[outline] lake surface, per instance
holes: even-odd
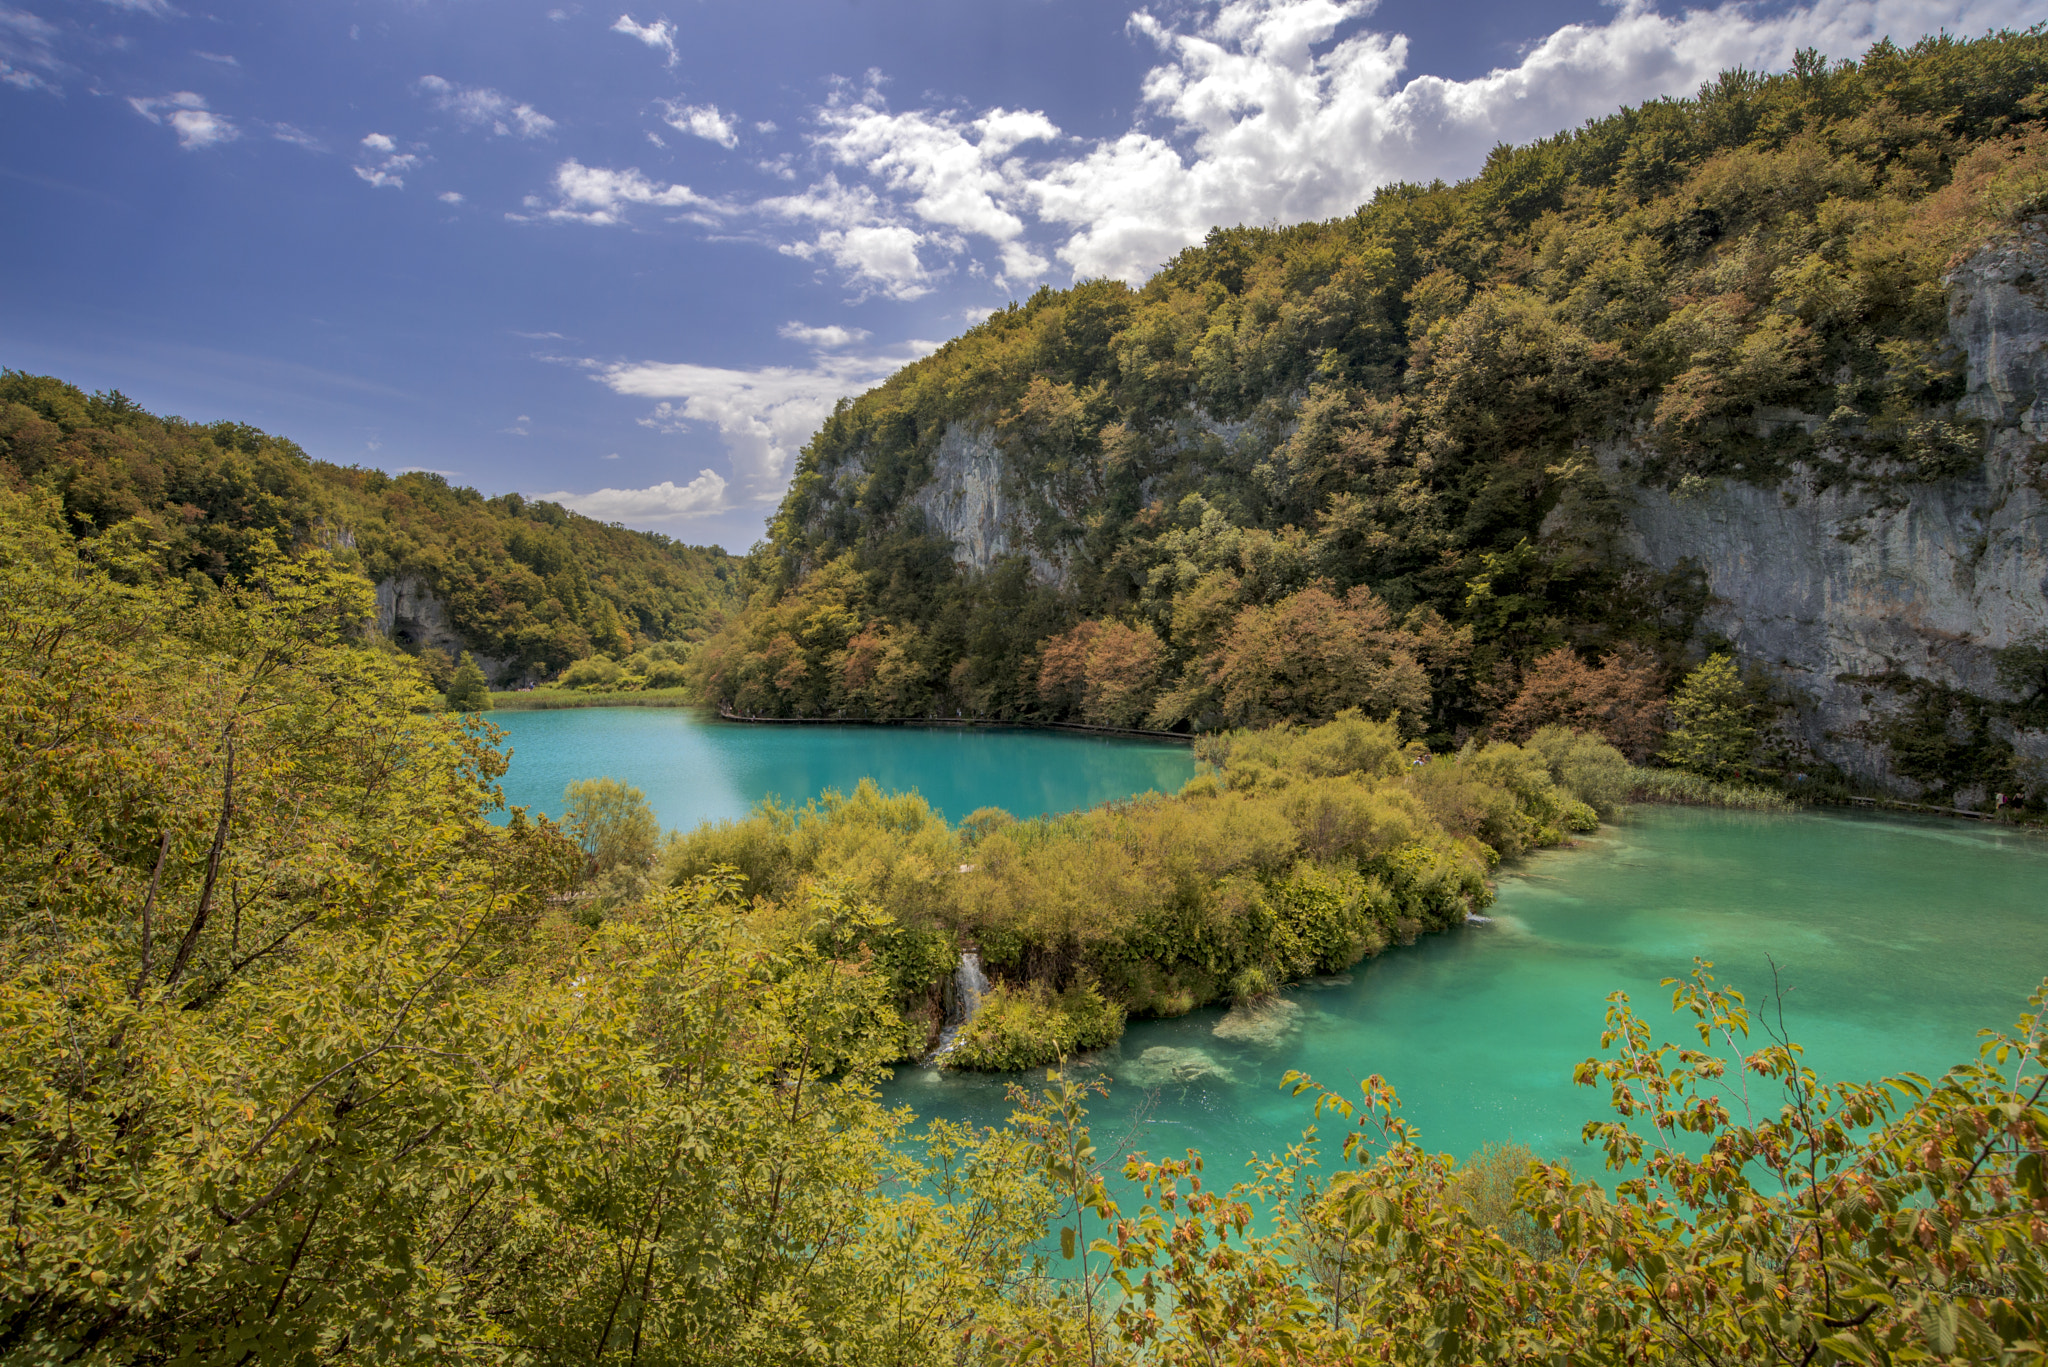
[[[1182,744],[1017,728],[733,724],[694,710],[620,707],[492,713],[488,719],[505,730],[512,763],[502,783],[507,802],[560,818],[568,782],[607,776],[643,789],[664,828],[688,829],[708,820],[740,818],[767,796],[800,806],[829,788],[849,793],[864,776],[893,791],[917,791],[954,823],[980,807],[997,806],[1020,818],[1081,809],[1151,791],[1176,792],[1196,771],[1190,747]]]
[[[1545,852],[1503,871],[1492,921],[1426,939],[1285,995],[1303,1008],[1300,1027],[1277,1047],[1246,1046],[1214,1036],[1221,1010],[1132,1025],[1118,1047],[1100,1056],[1112,1090],[1093,1104],[1093,1140],[1105,1155],[1122,1143],[1162,1158],[1201,1148],[1212,1183],[1238,1180],[1245,1158],[1292,1144],[1310,1119],[1307,1104],[1277,1089],[1282,1073],[1297,1068],[1355,1100],[1357,1079],[1378,1072],[1394,1084],[1426,1147],[1462,1157],[1487,1141],[1515,1140],[1597,1176],[1602,1156],[1579,1143],[1582,1122],[1605,1117],[1603,1093],[1571,1084],[1572,1066],[1597,1052],[1607,993],[1624,989],[1661,1039],[1697,1043],[1657,981],[1687,973],[1700,954],[1763,1015],[1777,972],[1786,1026],[1825,1078],[1862,1080],[1910,1069],[1931,1076],[1974,1056],[1978,1029],[2011,1025],[2048,969],[2048,839],[1958,822],[1810,813],[1779,817],[1676,808],[1644,808],[1571,849]],[[931,1115],[998,1123],[1010,1113],[998,1079],[906,1066],[886,1088],[889,1100]],[[1232,1074],[1232,1081],[1147,1089],[1130,1081],[1145,1050],[1201,1049]],[[1341,1123],[1325,1123],[1326,1165],[1336,1160]]]

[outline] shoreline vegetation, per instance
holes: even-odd
[[[705,1363],[1228,1364],[1291,1362],[1686,1361],[1700,1354],[1824,1362],[2020,1360],[2048,1335],[2043,1025],[2030,1013],[1935,1085],[1823,1083],[1787,1040],[1749,1041],[1749,1008],[1702,969],[1676,987],[1682,1050],[1614,995],[1599,1052],[1576,1071],[1615,1112],[1587,1129],[1614,1186],[1514,1150],[1432,1154],[1379,1077],[1344,1096],[1295,1075],[1304,1139],[1233,1185],[1186,1159],[1128,1161],[1134,1209],[1113,1196],[1078,1077],[1015,1087],[1013,1120],[987,1129],[887,1109],[875,1085],[924,1036],[905,998],[953,969],[959,928],[1005,969],[975,1048],[986,1065],[1034,1056],[1048,1020],[1073,1049],[1103,1036],[1133,1006],[1177,1012],[1205,995],[1255,998],[1291,969],[1346,961],[1463,918],[1499,856],[1565,839],[1629,790],[1630,766],[1605,743],[1558,730],[1424,759],[1387,724],[1358,718],[1207,739],[1212,766],[1180,794],[1034,823],[982,812],[952,830],[914,799],[860,792],[708,829],[668,856],[622,784],[579,784],[570,821],[492,820],[504,760],[483,717],[447,713],[414,664],[367,637],[369,586],[324,553],[261,557],[246,578],[209,591],[161,573],[119,536],[74,540],[52,501],[0,491],[0,690],[13,758],[0,772],[0,1143],[10,1200],[0,1204],[0,1355],[17,1362],[245,1361]],[[1741,1054],[1755,1113],[1724,1105],[1719,1060]]]
[[[607,707],[687,708],[709,710],[692,688],[678,687],[623,691],[590,691],[542,687],[532,689],[490,692],[491,711],[550,710]]]

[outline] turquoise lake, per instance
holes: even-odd
[[[1094,1104],[1094,1138],[1105,1153],[1123,1145],[1166,1157],[1201,1148],[1213,1179],[1228,1179],[1247,1157],[1292,1143],[1309,1119],[1306,1105],[1277,1089],[1282,1073],[1296,1068],[1355,1097],[1357,1079],[1378,1072],[1394,1084],[1427,1146],[1462,1156],[1487,1141],[1511,1139],[1594,1172],[1600,1163],[1578,1140],[1583,1122],[1603,1115],[1600,1093],[1571,1084],[1572,1066],[1597,1052],[1606,994],[1624,989],[1665,1039],[1687,1038],[1658,979],[1685,974],[1698,954],[1761,1010],[1778,983],[1786,1027],[1825,1077],[1857,1080],[1910,1069],[1931,1076],[1974,1055],[1977,1030],[2011,1024],[2048,968],[2048,838],[1972,823],[1823,811],[1775,816],[1675,808],[1640,808],[1571,848],[1540,853],[1501,870],[1491,920],[1393,949],[1339,977],[1298,985],[1284,995],[1301,1008],[1296,1029],[1270,1048],[1217,1037],[1220,1009],[1131,1025],[1120,1045],[1094,1060],[1110,1091]],[[917,789],[952,820],[989,804],[1030,816],[1181,785],[1195,767],[1186,747],[1023,730],[745,726],[679,711],[599,709],[497,714],[513,753],[507,799],[558,814],[565,782],[607,774],[644,788],[666,827],[740,815],[765,795],[797,802],[870,775],[886,788]],[[920,1113],[998,1123],[1010,1113],[1001,1079],[902,1067],[886,1094]],[[1222,1073],[1190,1086],[1139,1086],[1146,1049],[1201,1050]]]
[[[703,821],[741,817],[765,797],[800,805],[829,788],[849,793],[864,776],[893,791],[917,790],[951,822],[987,805],[1025,817],[1076,810],[1150,791],[1175,792],[1196,772],[1190,747],[1184,744],[1017,728],[733,724],[694,709],[594,708],[492,713],[489,720],[505,730],[512,764],[502,784],[508,802],[560,817],[568,782],[607,776],[643,789],[664,828],[687,829]]]
[[[1742,989],[1760,1018],[1778,983],[1786,1028],[1826,1079],[1862,1080],[1910,1069],[1931,1076],[1975,1056],[1978,1029],[2012,1024],[2048,969],[2048,839],[1959,822],[1820,813],[1772,816],[1677,808],[1641,808],[1572,848],[1543,852],[1502,870],[1491,919],[1389,951],[1344,975],[1300,985],[1284,995],[1302,1008],[1297,1029],[1274,1048],[1247,1046],[1216,1037],[1222,1010],[1132,1024],[1118,1046],[1098,1057],[1111,1090],[1093,1105],[1095,1143],[1104,1154],[1124,1145],[1163,1158],[1200,1148],[1213,1182],[1234,1180],[1246,1158],[1294,1143],[1310,1119],[1306,1102],[1278,1090],[1282,1074],[1295,1068],[1356,1099],[1358,1079],[1377,1072],[1394,1084],[1426,1147],[1462,1157],[1489,1141],[1513,1140],[1597,1175],[1602,1159],[1578,1139],[1585,1120],[1604,1117],[1604,1093],[1571,1083],[1573,1065],[1597,1053],[1607,993],[1623,989],[1661,1038],[1696,1045],[1689,1018],[1674,1017],[1660,979],[1689,973],[1694,955],[1710,958],[1721,981]],[[889,1086],[889,1098],[930,1114],[994,1123],[1009,1114],[1000,1080],[905,1067]],[[1231,1079],[1149,1089],[1129,1083],[1149,1048],[1203,1050]],[[1333,1161],[1339,1125],[1323,1125]],[[1759,1117],[1778,1103],[1758,1092]]]

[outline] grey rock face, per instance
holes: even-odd
[[[376,584],[376,624],[379,631],[400,647],[414,652],[436,646],[456,660],[468,648],[452,627],[445,605],[418,576],[402,575]],[[472,653],[472,657],[491,684],[509,682],[512,662]]]
[[[1029,557],[1034,580],[1051,587],[1065,587],[1070,570],[1064,558],[1049,557],[1032,540],[1032,521],[1005,456],[991,428],[956,421],[948,426],[934,454],[931,477],[909,502],[925,515],[927,529],[952,541],[957,562],[975,571],[986,571],[998,558],[1021,553]]]
[[[2048,421],[2048,312],[2035,272],[2048,275],[2048,231],[2036,223],[1992,242],[1963,261],[1950,276],[1951,337],[1968,355],[1968,389],[1957,416],[1983,420],[1991,438],[1982,468],[1958,479],[1909,486],[1904,499],[1869,490],[1826,488],[1802,475],[1775,489],[1730,482],[1682,503],[1655,489],[1632,487],[1627,548],[1661,570],[1689,557],[1703,567],[1715,601],[1704,627],[1730,638],[1742,656],[1776,672],[1810,702],[1794,724],[1816,753],[1869,780],[1910,793],[1868,731],[1891,701],[1885,693],[1843,678],[1897,672],[1995,698],[1995,651],[2048,626],[2048,472],[2037,451]],[[2048,736],[2025,732],[2012,737],[2023,754],[2048,755]],[[1611,447],[1600,452],[1603,468],[1613,474],[1624,452]]]

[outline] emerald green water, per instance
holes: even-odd
[[[1544,852],[1502,871],[1492,919],[1390,951],[1343,976],[1302,985],[1285,994],[1302,1008],[1297,1028],[1273,1048],[1217,1038],[1218,1009],[1134,1025],[1098,1062],[1111,1092],[1095,1103],[1094,1136],[1105,1153],[1120,1143],[1163,1157],[1198,1147],[1219,1179],[1297,1139],[1309,1112],[1277,1089],[1281,1074],[1296,1068],[1351,1094],[1363,1075],[1387,1076],[1429,1147],[1462,1155],[1488,1141],[1512,1139],[1597,1172],[1578,1138],[1582,1123],[1601,1114],[1598,1093],[1571,1085],[1572,1066],[1597,1051],[1606,994],[1625,989],[1666,1038],[1682,1037],[1658,979],[1685,974],[1698,954],[1761,1007],[1778,975],[1786,1025],[1825,1077],[1862,1079],[1909,1070],[1932,1076],[1974,1054],[1977,1030],[2011,1023],[2048,968],[2048,839],[1963,822],[1827,813],[1776,816],[1645,807],[1568,850]],[[605,775],[643,787],[666,827],[741,815],[764,796],[799,802],[870,776],[887,789],[916,789],[952,820],[985,805],[1031,816],[1182,785],[1194,769],[1186,747],[1024,730],[743,726],[683,710],[618,709],[496,714],[512,753],[507,800],[558,815],[565,783]],[[885,1091],[919,1113],[997,1123],[1010,1114],[1001,1079],[903,1067]],[[1203,1050],[1231,1079],[1151,1089],[1132,1082],[1133,1064],[1157,1047]]]
[[[508,802],[560,817],[567,783],[594,777],[612,777],[643,789],[664,827],[684,830],[705,821],[739,817],[767,796],[800,805],[830,788],[849,793],[864,776],[891,791],[917,791],[954,822],[983,806],[996,806],[1022,817],[1076,810],[1150,791],[1175,792],[1195,773],[1188,745],[1017,728],[782,726],[729,723],[697,710],[624,707],[493,713],[489,719],[505,730],[512,763],[502,784]]]
[[[1217,1039],[1218,1010],[1132,1025],[1118,1047],[1100,1056],[1111,1092],[1094,1103],[1093,1137],[1104,1154],[1121,1143],[1160,1157],[1199,1147],[1213,1180],[1234,1181],[1245,1158],[1294,1143],[1309,1118],[1307,1106],[1277,1089],[1282,1073],[1296,1068],[1356,1098],[1357,1079],[1377,1072],[1393,1083],[1427,1147],[1462,1156],[1488,1141],[1512,1139],[1597,1174],[1601,1159],[1578,1141],[1582,1123],[1601,1114],[1602,1094],[1571,1084],[1573,1064],[1597,1053],[1606,994],[1624,989],[1665,1039],[1686,1039],[1658,979],[1685,974],[1698,954],[1761,1008],[1777,970],[1787,1027],[1825,1077],[1860,1080],[1909,1069],[1931,1076],[1974,1056],[1978,1029],[2011,1024],[2048,968],[2048,840],[1964,823],[1825,814],[1770,816],[1649,807],[1569,849],[1542,853],[1502,872],[1492,920],[1391,950],[1346,975],[1307,984],[1286,994],[1304,1009],[1297,1029],[1275,1048]],[[998,1079],[901,1068],[887,1094],[921,1113],[997,1123],[1010,1113]],[[1205,1050],[1234,1080],[1147,1089],[1128,1080],[1145,1049],[1163,1047]]]

